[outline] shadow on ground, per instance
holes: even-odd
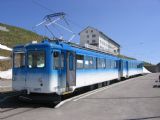
[[[17,93],[8,92],[6,93],[0,93],[0,112],[4,110],[2,109],[11,108],[15,108],[13,109],[18,108],[24,108],[22,107],[27,108],[31,108],[46,107],[53,107],[53,109],[56,104],[52,104],[52,105],[47,103],[35,102],[30,101],[28,102],[20,101],[19,98],[19,94]]]

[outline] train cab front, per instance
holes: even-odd
[[[51,60],[49,59],[51,55],[50,54],[51,52],[50,47],[49,45],[40,43],[41,44],[31,44],[25,47],[25,50],[17,50],[19,49],[14,50],[13,55],[13,89],[18,90],[26,90],[28,94],[33,93],[52,93],[55,91],[51,90],[50,85],[49,76],[51,64]]]

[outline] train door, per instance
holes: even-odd
[[[118,60],[119,66],[118,72],[118,76],[119,80],[123,77],[123,61],[122,60]]]
[[[47,76],[46,71],[47,65],[45,61],[47,61],[46,58],[47,58],[46,51],[44,49],[40,49],[34,48],[32,49],[28,49],[27,52],[27,66],[26,81],[26,85],[28,93],[32,91],[35,92],[40,92],[45,89],[44,88],[45,83],[42,81],[46,80]]]
[[[127,79],[128,77],[129,72],[128,74],[129,70],[128,72],[129,68],[128,69],[129,65],[128,67],[128,61],[126,61],[126,75]]]
[[[56,69],[58,73],[58,86],[61,88],[65,88],[66,86],[66,52],[64,51],[58,50],[54,50],[53,54],[54,64],[53,62],[54,69]]]
[[[12,81],[13,79],[12,83],[13,89],[19,90],[23,90],[25,88],[26,84],[26,73],[25,58],[25,50],[19,50],[21,51],[17,50],[19,51],[14,51],[13,56],[13,74]]]
[[[70,91],[73,85],[74,87],[76,84],[76,65],[74,64],[76,64],[75,60],[76,56],[75,58],[76,55],[75,52],[67,51],[66,55],[66,59],[67,63],[66,68],[67,71],[66,74],[67,72],[66,77],[66,91]]]

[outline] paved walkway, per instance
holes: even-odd
[[[148,120],[155,119],[160,120],[160,88],[155,87],[154,89],[152,85],[158,84],[154,82],[158,79],[159,73],[154,74],[150,74],[143,76],[135,78],[119,83],[116,85],[112,85],[108,88],[100,92],[83,97],[81,99],[79,98],[74,99],[64,104],[58,108],[57,109],[44,107],[40,107],[26,112],[22,112],[19,114],[14,114],[13,116],[7,117],[6,118],[6,119],[11,120],[16,120],[20,119],[27,120],[36,120],[34,119],[43,120]],[[18,108],[21,109],[27,109],[27,107],[23,107],[25,108]]]

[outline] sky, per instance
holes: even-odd
[[[136,58],[140,60],[146,61],[150,63],[156,64],[160,62],[160,4],[160,0],[0,0],[0,22],[24,28],[33,31],[33,27],[38,23],[41,22],[45,15],[57,12],[65,12],[67,15],[67,17],[70,21],[70,26],[77,35],[73,41],[74,42],[79,42],[79,37],[78,33],[82,30],[88,26],[91,26],[101,31],[121,45],[121,54]],[[41,34],[42,31],[38,30],[37,32]]]

